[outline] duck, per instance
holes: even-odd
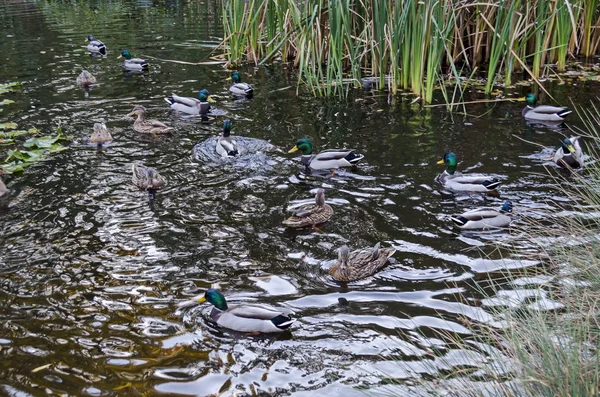
[[[325,198],[324,189],[320,188],[317,191],[315,198],[315,204],[307,204],[295,210],[293,216],[290,217],[282,222],[287,227],[299,228],[307,226],[311,226],[314,227],[329,220],[332,216],[334,212],[331,206],[325,203]]]
[[[184,113],[188,115],[205,115],[210,111],[211,107],[210,102],[213,102],[207,89],[200,90],[198,95],[199,99],[191,97],[182,97],[175,94],[169,97],[164,98],[167,103],[169,103],[170,108],[178,112]]]
[[[339,248],[338,253],[338,259],[336,263],[330,267],[328,271],[331,276],[338,281],[345,282],[357,281],[371,276],[384,267],[388,260],[396,251],[394,248],[380,248],[379,242],[372,248],[361,249],[350,252],[349,248],[346,244]]]
[[[444,154],[443,159],[437,162],[437,164],[445,164],[447,168],[444,172],[438,175],[436,179],[443,187],[454,191],[485,192],[494,190],[502,183],[496,178],[491,178],[485,175],[469,175],[455,174],[457,163],[457,156],[453,153],[449,152]]]
[[[121,51],[121,55],[117,58],[125,58],[123,65],[124,68],[131,71],[147,71],[149,67],[148,63],[145,59],[137,58],[132,58],[130,51],[125,49]]]
[[[4,198],[8,196],[10,192],[10,191],[6,186],[2,179],[0,179],[0,198]]]
[[[134,185],[143,190],[155,190],[159,189],[165,185],[166,181],[154,168],[148,167],[142,164],[132,164],[132,181]]]
[[[96,143],[98,148],[101,148],[103,144],[107,143],[112,141],[113,139],[105,124],[103,123],[95,123],[93,127],[93,132],[90,138],[90,143]]]
[[[572,113],[572,110],[562,107],[544,105],[536,106],[537,102],[537,98],[534,93],[529,93],[525,98],[527,105],[522,111],[522,117],[528,120],[555,122],[563,121],[568,114]]]
[[[241,82],[240,74],[236,71],[237,72],[233,72],[231,76],[233,83],[229,89],[229,90],[234,96],[241,97],[251,97],[253,94],[253,87],[247,83]]]
[[[231,127],[231,120],[228,119],[223,122],[223,131],[221,136],[217,139],[216,146],[216,152],[222,157],[233,157],[239,154],[237,147],[237,141],[230,136]]]
[[[335,170],[341,167],[350,167],[361,161],[365,156],[355,152],[351,149],[330,149],[322,151],[316,155],[312,153],[313,148],[309,139],[302,138],[297,140],[296,145],[287,152],[292,153],[299,150],[302,151],[301,161],[306,167],[308,169],[320,170],[331,169]]]
[[[107,49],[103,42],[95,38],[94,35],[90,34],[89,36],[88,34],[86,41],[88,42],[87,46],[87,50],[93,55],[99,55],[103,56],[107,55]]]
[[[96,84],[96,79],[91,73],[86,70],[82,70],[82,71],[79,75],[76,80],[76,84],[80,87],[86,89],[90,88],[92,85]]]
[[[553,157],[553,161],[560,167],[568,169],[579,169],[583,167],[583,155],[581,147],[579,141],[581,137],[575,136],[568,138],[564,138],[562,141],[562,145],[555,153]]]
[[[512,202],[507,200],[503,204],[500,210],[488,207],[484,207],[470,210],[459,215],[454,215],[449,218],[461,229],[470,230],[483,230],[501,228],[505,228],[509,226],[512,220],[511,216],[509,214],[513,212],[513,207]]]
[[[137,105],[132,112],[128,113],[127,116],[138,116],[134,122],[133,127],[134,131],[141,133],[158,134],[170,132],[174,130],[174,128],[170,127],[163,123],[159,121],[155,120],[146,120],[146,108],[140,105]]]
[[[198,303],[210,302],[213,306],[210,315],[211,319],[219,326],[235,331],[247,333],[277,333],[282,332],[289,328],[296,320],[290,316],[294,313],[289,310],[275,308],[265,305],[249,304],[245,304],[229,307],[225,297],[219,290],[211,288],[206,291],[204,295],[196,299]]]

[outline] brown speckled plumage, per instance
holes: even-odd
[[[390,257],[394,254],[396,250],[392,248],[380,248],[380,243],[378,243],[372,248],[363,249],[350,252],[346,244],[339,249],[338,261],[329,268],[329,274],[338,281],[347,282],[363,279],[373,275],[379,270],[384,267]]]

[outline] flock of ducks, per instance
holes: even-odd
[[[296,321],[289,310],[262,305],[246,304],[230,307],[221,291],[210,288],[201,296],[183,303],[179,306],[207,302],[212,303],[211,318],[219,326],[243,333],[267,333],[280,332],[288,328]],[[396,250],[392,248],[384,248],[378,243],[373,247],[351,251],[346,245],[339,248],[337,261],[329,267],[328,272],[333,278],[341,282],[352,282],[372,276],[386,265]],[[305,173],[310,174],[316,171],[331,171],[332,176],[338,168],[354,166],[365,157],[351,149],[328,149],[315,154],[311,142],[303,137],[287,153],[302,152],[300,159]],[[501,183],[498,178],[482,175],[456,173],[458,159],[454,153],[446,153],[438,163],[447,167],[436,179],[446,189],[456,192],[488,192],[496,189]],[[506,200],[501,209],[478,208],[450,218],[460,229],[490,229],[507,227],[511,222],[512,203]],[[294,209],[292,215],[281,223],[290,228],[316,227],[330,220],[334,214],[333,208],[325,202],[325,191],[320,187],[316,192],[315,201]],[[165,99],[171,109],[180,114],[191,116],[206,115],[210,113],[212,100],[208,91],[204,88],[198,92],[198,98],[184,97],[173,94]],[[550,106],[536,106],[537,98],[532,93],[526,97],[527,104],[521,115],[528,120],[553,122],[562,121],[571,111],[565,108]],[[571,169],[577,169],[583,167],[582,154],[578,136],[563,139],[562,146],[556,152],[553,159],[560,167]],[[132,130],[144,134],[161,134],[170,132],[175,129],[160,121],[148,119],[144,106],[137,105],[127,116],[135,117]],[[167,182],[155,169],[136,163],[132,167],[132,182],[141,189],[152,191],[159,189]],[[231,136],[232,125],[230,120],[224,120],[222,133],[215,144],[215,152],[222,157],[236,157],[239,153],[236,140]],[[229,90],[236,97],[252,97],[254,90],[250,85],[242,82],[238,72],[233,72],[231,78],[233,83]],[[124,58],[123,68],[133,71],[143,71],[148,69],[148,64],[144,59],[133,58],[128,50],[122,50],[120,57]],[[90,141],[100,147],[113,139],[104,124],[96,122]],[[107,56],[107,48],[101,41],[89,34],[87,48],[94,56]],[[77,84],[83,87],[89,87],[97,81],[89,72],[83,71],[77,79]]]

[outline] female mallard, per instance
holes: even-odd
[[[331,169],[335,170],[341,167],[350,167],[357,163],[365,157],[362,154],[354,153],[352,149],[329,149],[321,152],[316,155],[312,154],[312,144],[308,139],[302,138],[297,141],[295,146],[287,152],[291,153],[299,150],[302,151],[301,161],[307,168],[317,170]]]
[[[101,148],[103,144],[107,143],[112,141],[113,139],[106,126],[104,123],[95,123],[93,128],[93,132],[90,138],[90,143],[96,143],[98,148]]]
[[[121,55],[117,58],[125,58],[123,65],[124,68],[131,71],[144,71],[148,70],[148,64],[146,60],[139,58],[132,58],[131,53],[127,50],[122,50]]]
[[[239,72],[233,72],[231,77],[233,81],[233,83],[229,89],[229,90],[234,96],[243,97],[249,97],[253,95],[253,87],[246,83],[241,82],[241,78]]]
[[[330,219],[334,212],[331,206],[325,203],[325,199],[324,190],[321,188],[317,190],[315,198],[315,204],[308,204],[303,206],[296,210],[292,216],[282,222],[285,226],[290,227],[299,228],[307,226],[314,226],[325,222]]]
[[[90,88],[92,85],[96,84],[96,79],[91,73],[86,70],[82,70],[82,71],[76,80],[76,84],[80,87],[86,89]]]
[[[102,41],[98,40],[91,34],[87,37],[86,41],[88,42],[87,46],[87,50],[93,55],[100,55],[104,56],[107,55],[107,51],[106,47]]]
[[[155,120],[146,120],[146,110],[142,105],[137,105],[132,112],[128,113],[127,116],[137,116],[133,126],[134,131],[141,133],[158,134],[162,133],[166,133],[174,130],[174,128],[170,127],[163,123],[159,121]]]
[[[190,115],[203,115],[208,113],[211,108],[210,103],[212,99],[206,89],[203,89],[198,93],[199,99],[188,97],[183,97],[173,94],[169,97],[165,98],[165,101],[170,104],[170,108],[176,111]]]
[[[292,311],[279,309],[264,305],[254,305],[246,304],[229,307],[223,294],[219,291],[215,289],[208,289],[203,296],[197,299],[200,304],[207,301],[214,306],[210,315],[213,321],[219,326],[240,332],[253,333],[267,333],[282,332],[291,326],[296,320],[289,316],[294,313]]]
[[[583,155],[581,147],[579,143],[580,137],[575,136],[570,138],[566,138],[562,141],[562,145],[556,152],[552,160],[559,166],[563,168],[570,169],[578,169],[583,167]]]
[[[522,110],[522,117],[529,120],[546,121],[563,121],[567,115],[573,111],[563,107],[560,107],[544,105],[536,106],[537,98],[534,93],[529,93],[526,97],[527,106]]]
[[[154,169],[150,167],[145,166],[141,164],[132,164],[132,181],[134,185],[141,189],[146,190],[154,190],[159,189],[164,186],[166,182],[164,178]]]
[[[484,192],[496,189],[501,183],[498,179],[483,175],[459,175],[455,174],[457,163],[457,156],[453,153],[446,153],[442,160],[438,161],[437,164],[446,164],[447,168],[444,172],[438,175],[437,180],[446,188],[455,191]]]
[[[348,246],[345,245],[338,249],[338,261],[327,270],[331,276],[338,281],[347,282],[363,279],[373,275],[379,270],[384,267],[390,257],[394,254],[396,250],[392,248],[380,249],[380,243],[378,243],[372,248],[363,249],[350,252]]]
[[[237,141],[230,136],[231,126],[231,122],[229,119],[224,121],[223,126],[223,133],[218,139],[216,143],[216,152],[222,157],[233,157],[239,154],[237,147]]]
[[[512,220],[512,219],[508,214],[512,213],[512,201],[506,201],[499,211],[495,209],[487,207],[484,207],[471,210],[459,215],[451,216],[451,219],[459,228],[469,230],[504,228],[508,227]]]

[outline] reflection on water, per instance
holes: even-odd
[[[0,73],[3,81],[22,81],[17,92],[1,96],[16,102],[3,108],[0,122],[15,121],[21,129],[36,127],[49,134],[60,124],[73,139],[69,150],[27,169],[26,174],[3,177],[15,196],[9,208],[0,208],[3,241],[0,247],[0,390],[9,395],[130,395],[149,392],[182,395],[292,394],[363,395],[362,389],[389,390],[382,379],[409,380],[467,366],[484,374],[505,364],[485,361],[491,346],[472,345],[471,350],[457,349],[441,336],[449,332],[470,335],[462,320],[501,326],[503,320],[492,317],[488,310],[497,305],[545,310],[557,308],[542,288],[549,281],[526,274],[542,264],[510,256],[512,248],[533,249],[518,231],[459,234],[447,216],[484,205],[499,207],[504,200],[512,200],[519,218],[526,216],[542,220],[564,199],[553,188],[555,181],[546,174],[546,151],[512,137],[511,133],[553,148],[559,144],[559,128],[524,124],[520,119],[522,103],[472,106],[469,116],[449,116],[440,109],[421,109],[403,97],[390,98],[382,91],[358,90],[348,102],[297,95],[284,65],[242,69],[243,78],[256,88],[254,99],[235,101],[228,93],[230,72],[217,65],[196,65],[210,59],[221,38],[220,2],[162,2],[117,0],[105,2],[26,2],[6,0],[0,2]],[[290,331],[278,336],[254,337],[228,332],[211,324],[208,305],[179,310],[177,304],[216,284],[232,303],[261,302],[293,309],[299,318]],[[326,273],[340,245],[372,246],[378,241],[397,250],[393,262],[374,277],[345,285],[336,282]],[[355,148],[366,156],[358,167],[337,172],[334,176],[303,176],[299,159],[275,148],[290,148],[299,137],[310,137],[316,150],[338,147]],[[460,157],[459,169],[507,176],[497,196],[443,194],[433,178],[444,169],[434,163],[450,149]],[[336,215],[317,230],[286,230],[281,223],[289,207],[306,199],[314,188],[323,187]],[[205,121],[171,114],[162,98],[173,92],[191,97],[204,87],[216,98],[218,114]],[[255,153],[222,162],[211,152],[224,117],[233,119],[236,138]],[[126,115],[137,103],[146,106],[150,117],[171,122],[177,132],[157,137],[135,134]],[[169,182],[152,197],[131,184],[131,163],[151,165]],[[482,301],[474,283],[484,284],[504,269],[518,269],[524,276],[492,298]],[[152,61],[148,74],[124,74],[116,57],[123,47]],[[566,104],[569,97],[580,103],[597,90],[592,82],[579,82],[575,90],[567,84],[553,88],[553,95]],[[96,122],[105,122],[115,141],[100,151],[87,142]],[[110,53],[105,58],[91,58],[85,49],[85,39],[90,32],[105,42]],[[74,81],[83,68],[99,79],[87,98]],[[418,395],[423,391],[407,383],[395,390]],[[500,252],[494,242],[508,248]]]

